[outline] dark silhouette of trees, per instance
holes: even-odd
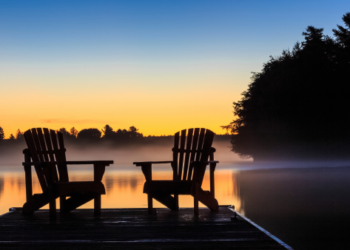
[[[70,136],[70,133],[65,129],[67,128],[60,128],[58,131],[62,133],[64,137],[65,136]]]
[[[339,45],[344,48],[348,48],[349,50],[350,42],[350,13],[346,13],[342,18],[347,28],[342,27],[344,26],[337,25],[338,29],[339,30],[333,29],[333,31],[334,35]]]
[[[104,134],[103,138],[108,139],[113,139],[115,136],[115,132],[114,132],[112,127],[108,125],[104,125],[106,126],[102,129],[102,131]]]
[[[235,118],[229,125],[221,127],[232,132],[232,150],[242,156],[250,156],[257,160],[266,159],[317,158],[321,157],[330,158],[341,158],[350,156],[347,151],[350,145],[350,119],[348,115],[350,108],[350,99],[348,95],[350,88],[350,55],[349,51],[350,45],[350,12],[343,17],[346,27],[338,26],[338,30],[333,30],[335,38],[331,38],[323,35],[323,29],[318,29],[310,25],[303,34],[305,41],[301,43],[296,43],[292,51],[283,51],[279,57],[271,57],[269,61],[263,65],[262,71],[258,73],[253,73],[252,82],[246,91],[242,93],[243,97],[240,101],[233,103]]]
[[[144,136],[140,133],[139,133],[137,128],[133,126],[132,125],[129,129],[128,133],[131,139],[132,138],[142,137]]]
[[[87,129],[84,129],[79,132],[77,136],[78,139],[87,140],[97,140],[101,138],[101,131],[95,128],[91,128]]]
[[[116,143],[123,143],[132,141],[136,139],[137,138],[141,138],[143,137],[142,133],[139,133],[137,128],[133,126],[130,127],[129,130],[123,129],[119,129],[116,131],[114,131],[112,127],[108,125],[106,125],[102,130],[102,131],[104,134],[103,139],[105,140],[112,141]]]
[[[4,139],[4,135],[5,137],[4,131],[2,127],[0,127],[0,141]]]
[[[24,133],[21,132],[19,128],[16,133],[16,140],[19,140],[23,138]]]

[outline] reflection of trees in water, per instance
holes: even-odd
[[[138,185],[143,183],[144,182],[143,178],[136,176],[127,176],[123,175],[119,176],[115,175],[117,176],[106,176],[105,179],[105,184],[107,192],[111,191],[115,188],[115,184],[116,185],[118,189],[125,189],[129,188],[133,191],[135,192],[137,188]]]
[[[0,177],[0,199],[3,192],[4,188],[4,178],[2,177]]]
[[[130,184],[131,190],[135,191],[134,190],[136,189],[138,181],[140,181],[136,178],[131,178],[130,180]]]
[[[25,185],[24,181],[25,181],[24,177],[18,176],[14,176],[8,177],[0,176],[0,199],[3,194],[4,194],[5,182],[6,180],[6,185],[7,189],[13,190],[17,190],[17,192],[24,192],[25,194]]]
[[[113,189],[113,185],[114,181],[113,178],[105,178],[105,186],[107,191],[111,190]]]
[[[20,177],[21,178],[16,178],[16,183],[17,181],[16,185],[18,186],[18,191],[19,189],[22,193],[22,189],[25,193],[24,189],[25,191],[25,179],[23,176],[22,178]]]
[[[242,214],[244,215],[244,201],[241,195],[240,188],[239,177],[240,173],[238,172],[232,172],[232,195],[235,199],[237,203],[238,204],[234,204],[237,211]]]

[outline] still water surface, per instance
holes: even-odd
[[[282,240],[295,249],[350,249],[350,168],[347,163],[318,163],[262,164],[258,165],[251,162],[219,164],[215,176],[216,197],[221,205],[234,205],[238,211]],[[117,164],[107,168],[103,181],[105,185],[107,194],[102,197],[102,208],[146,207],[146,195],[142,193],[144,178],[139,168]],[[0,214],[7,212],[10,207],[21,207],[25,201],[25,190],[24,173],[21,168],[9,167],[2,167],[0,171]],[[92,169],[85,168],[82,170],[76,168],[69,172],[71,181],[92,180]],[[155,179],[171,179],[169,168],[162,167],[153,174]],[[180,196],[180,207],[193,207],[193,199],[189,196]],[[40,187],[35,175],[33,173],[33,191],[39,193]],[[209,190],[209,180],[207,175],[203,184],[204,189]],[[94,204],[90,202],[83,207],[92,208]],[[163,207],[159,203],[155,202],[155,207]]]

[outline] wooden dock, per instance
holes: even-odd
[[[50,220],[48,210],[39,210],[29,217],[22,215],[21,209],[13,208],[10,212],[0,216],[0,249],[72,249],[76,250],[81,249],[212,249],[291,249],[290,247],[256,225],[237,213],[229,206],[221,206],[218,212],[212,212],[206,208],[200,208],[198,217],[194,216],[193,208],[182,208],[178,211],[171,211],[165,208],[157,208],[153,215],[149,215],[146,209],[103,209],[100,217],[94,217],[92,209],[79,209],[65,215],[58,214],[56,220]]]

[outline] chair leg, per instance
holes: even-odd
[[[65,209],[65,206],[66,196],[60,196],[60,213],[64,213]]]
[[[178,194],[174,194],[175,202],[175,204],[176,210],[179,210],[179,195]]]
[[[101,195],[99,194],[95,196],[94,201],[94,214],[96,215],[100,215],[101,213]]]
[[[198,190],[199,189],[195,188],[193,198],[194,196],[194,214],[197,215],[199,214],[199,210],[198,205],[199,207],[198,194]]]
[[[202,189],[198,189],[196,194],[197,196],[197,200],[199,201],[206,206],[211,210],[213,211],[217,211],[219,209],[219,205],[217,201],[209,191],[203,191]]]
[[[56,217],[56,200],[55,198],[51,198],[49,204],[49,209],[50,217],[51,219],[55,219]]]
[[[153,204],[152,195],[150,194],[148,194],[148,212],[149,214],[153,214]]]
[[[199,214],[199,209],[198,207],[199,203],[198,205],[198,200],[196,196],[194,196],[194,214],[197,215]]]

